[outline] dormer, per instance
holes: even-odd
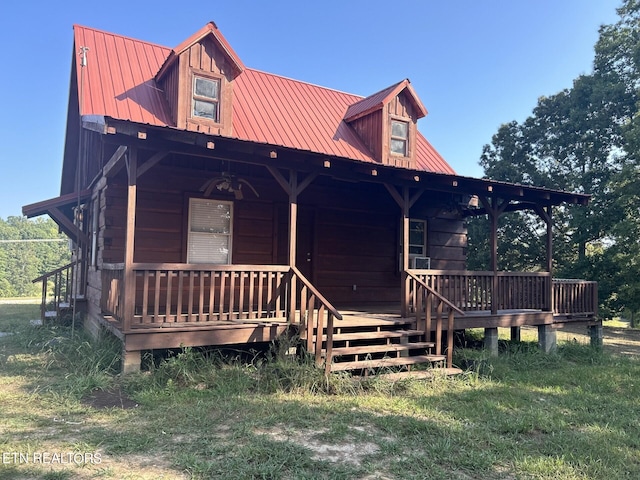
[[[156,83],[165,93],[174,125],[181,129],[217,135],[232,135],[232,104],[234,79],[244,70],[244,66],[215,24],[210,22],[172,51],[156,76]]]
[[[370,150],[376,160],[382,164],[415,169],[417,125],[417,120],[428,113],[412,88],[409,79],[400,82],[361,100],[349,106],[343,120],[351,125]]]

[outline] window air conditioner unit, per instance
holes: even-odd
[[[417,256],[419,257],[413,257],[412,262],[412,267],[415,269],[427,269],[427,270],[431,268],[430,261],[430,257],[423,257]]]

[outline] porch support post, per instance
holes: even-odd
[[[488,351],[491,356],[498,356],[498,328],[485,328],[484,333],[484,348]]]
[[[407,271],[409,268],[409,212],[410,208],[409,189],[404,186],[403,191],[402,218],[402,270],[402,295],[401,316],[404,318],[408,316],[408,308],[410,299],[409,282]]]
[[[266,167],[278,183],[289,196],[289,226],[288,249],[288,260],[289,266],[296,266],[297,250],[297,227],[298,197],[313,181],[317,177],[318,173],[310,173],[303,179],[299,182],[297,170],[290,169],[288,181],[277,168],[272,166]],[[296,305],[296,279],[292,276],[290,288],[290,298],[288,316],[288,321],[292,323],[295,319]]]
[[[419,190],[410,197],[409,187],[403,187],[402,196],[394,186],[384,183],[385,187],[401,209],[402,215],[402,274],[401,295],[402,299],[401,308],[401,315],[404,319],[408,316],[408,312],[410,299],[409,283],[409,279],[406,272],[409,268],[409,235],[410,209],[413,205],[421,196],[424,190]]]
[[[123,349],[122,360],[122,374],[129,374],[139,372],[141,368],[141,350],[132,351],[128,351]]]
[[[592,325],[588,326],[588,330],[590,338],[590,343],[592,347],[602,348],[603,344],[603,328],[601,323],[596,325]]]
[[[547,325],[538,325],[538,344],[541,350],[545,353],[551,353],[556,351],[557,347],[557,333],[553,326],[554,325],[545,324]]]
[[[513,342],[520,342],[521,340],[521,327],[511,327],[510,332],[510,340]]]
[[[137,149],[133,147],[129,149],[128,158],[127,216],[125,237],[124,260],[124,294],[123,331],[128,333],[135,311],[135,272],[133,271],[134,251],[136,210],[137,192]]]
[[[485,209],[489,217],[491,228],[490,244],[491,252],[491,263],[490,268],[493,273],[491,299],[491,314],[496,316],[498,309],[499,302],[498,293],[499,289],[498,268],[498,261],[497,256],[498,244],[497,233],[499,216],[504,212],[510,201],[498,202],[496,197],[487,198],[483,196],[478,196]]]
[[[547,311],[553,311],[554,307],[553,302],[553,282],[552,278],[553,272],[553,233],[552,210],[551,204],[545,207],[536,204],[535,210],[538,215],[546,224],[546,261],[545,270],[549,273],[548,277],[547,292],[547,299],[545,307]]]
[[[296,171],[290,169],[289,184],[289,234],[288,243],[289,257],[288,255],[289,266],[296,266],[297,244],[297,238],[298,186],[298,177]],[[296,291],[297,293],[296,277],[292,276],[291,278],[288,320],[291,324],[295,320],[296,304]]]

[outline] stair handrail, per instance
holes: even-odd
[[[428,291],[442,302],[460,314],[464,316],[465,312],[459,308],[446,298],[430,286],[424,281],[409,271],[405,271],[407,275]]]
[[[325,343],[325,374],[329,374],[331,370],[333,342],[333,321],[334,317],[340,320],[344,319],[342,315],[317,289],[300,271],[297,267],[292,265],[290,269],[291,274],[297,278],[302,283],[302,291],[308,290],[312,297],[316,298],[320,304],[317,308],[317,321],[316,330],[315,355],[316,365],[321,366],[322,350],[322,341],[323,319],[325,308],[327,311],[327,322],[326,329],[327,335]],[[312,346],[311,339],[314,326],[306,323],[307,343],[308,351]],[[302,299],[301,300],[300,321],[303,322],[303,318]],[[295,303],[295,292],[291,291],[291,301]],[[313,301],[311,307],[315,309]]]
[[[453,353],[454,311],[463,316],[466,314],[463,311],[421,279],[409,271],[405,271],[408,277],[412,279],[418,285],[424,289],[426,298],[426,293],[433,296],[440,301],[436,311],[436,355],[440,355],[442,346],[442,306],[445,305],[450,308],[448,312],[446,366],[452,368]],[[426,340],[430,341],[431,329],[431,303],[429,300],[425,306],[425,332]],[[416,322],[418,322],[419,310],[416,305],[414,305],[416,317]]]
[[[76,261],[73,261],[63,266],[49,272],[44,273],[44,274],[39,277],[32,280],[32,283],[36,283],[40,281],[44,281],[46,279],[71,267],[75,265]]]
[[[77,263],[77,261],[73,261],[63,266],[59,267],[32,280],[32,283],[42,282],[41,317],[42,324],[44,324],[46,320],[46,309],[48,286],[49,278],[53,277],[55,278],[71,268],[71,289],[73,284],[73,268]],[[60,317],[60,294],[61,286],[56,282],[54,289],[54,300],[56,312],[56,316]],[[69,296],[71,292],[68,291],[69,284],[69,280],[67,277],[67,289],[65,289],[65,296]]]

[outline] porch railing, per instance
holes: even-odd
[[[447,322],[447,329],[446,327],[447,339],[446,356],[447,367],[452,367],[454,320],[455,313],[465,315],[463,311],[412,272],[406,271],[412,303],[412,310],[415,314],[417,328],[425,331],[425,341],[431,341],[432,331],[432,327],[435,327],[435,355],[442,355],[442,341],[444,314],[446,312]]]
[[[331,364],[333,320],[342,316],[295,267],[272,265],[213,265],[191,264],[155,264],[137,263],[133,265],[135,275],[133,319],[124,315],[125,294],[124,283],[124,264],[103,265],[101,306],[103,313],[112,316],[121,323],[124,332],[139,328],[154,328],[204,325],[247,320],[272,319],[300,322],[303,338],[307,343],[307,350],[314,355],[317,363],[321,363],[323,350],[327,367]],[[326,339],[322,340],[326,328]]]
[[[417,270],[411,270],[412,275],[420,279],[462,311],[468,312],[479,311],[530,310],[552,312],[556,315],[571,316],[595,316],[597,312],[597,282],[568,279],[552,279],[548,272],[504,272],[478,271]],[[408,311],[410,311],[415,300],[411,297]]]
[[[69,307],[72,297],[74,277],[74,270],[76,263],[72,262],[45,274],[33,280],[32,283],[42,282],[41,317],[42,322],[45,323],[47,318],[51,315],[59,318],[61,314],[61,310]]]
[[[534,273],[508,272],[474,271],[421,270],[412,270],[413,275],[419,278],[462,311],[520,310],[525,309],[548,311],[551,309],[550,287],[551,277],[547,272]]]
[[[574,279],[553,279],[553,314],[563,316],[583,316],[596,317],[598,310],[598,295],[597,282]]]

